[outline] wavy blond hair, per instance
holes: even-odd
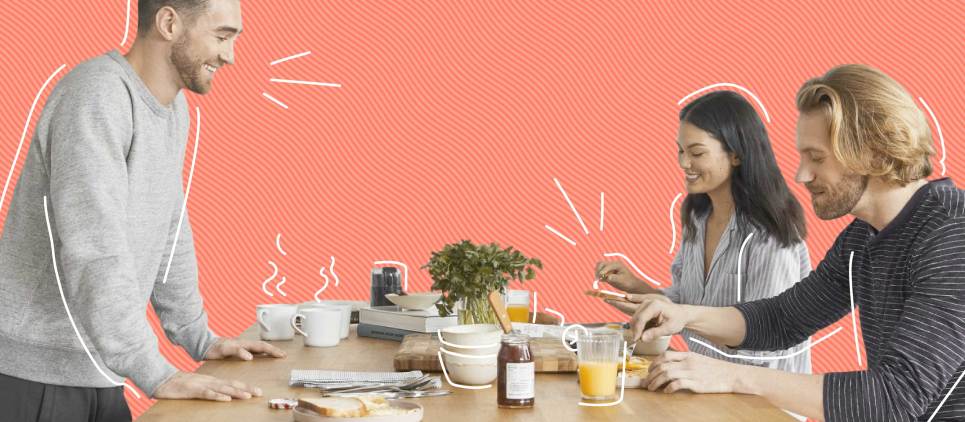
[[[849,169],[858,174],[882,178],[887,182],[903,186],[908,183],[930,176],[932,169],[930,158],[934,153],[930,127],[911,95],[896,81],[879,70],[865,65],[849,64],[833,68],[824,75],[807,81],[799,90],[797,96],[797,107],[800,112],[822,111],[829,117],[832,150],[836,158]]]

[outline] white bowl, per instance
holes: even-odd
[[[469,358],[458,356],[450,355],[443,352],[443,360],[445,364],[445,368],[452,382],[465,385],[476,386],[489,384],[496,380],[497,376],[497,361],[495,357],[491,358],[482,357],[476,358]]]
[[[661,355],[667,350],[672,337],[670,336],[663,336],[647,342],[639,339],[634,350],[634,355]]]
[[[497,376],[497,354],[499,349],[502,332],[500,328],[493,324],[472,324],[453,326],[441,330],[442,340],[446,342],[441,346],[443,359],[447,371],[453,382],[466,385],[485,385],[493,382]]]
[[[425,310],[430,308],[441,299],[442,295],[441,293],[415,293],[404,295],[399,295],[392,293],[384,295],[386,296],[384,297],[394,304],[404,309],[417,310]]]
[[[444,341],[458,346],[484,346],[499,345],[501,340],[502,331],[496,324],[468,324],[466,325],[458,325],[442,329],[441,333]]]

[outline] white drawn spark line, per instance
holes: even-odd
[[[279,59],[275,60],[270,63],[270,66],[272,66],[288,61],[303,57],[311,54],[311,51],[306,51],[301,53],[300,53]]]

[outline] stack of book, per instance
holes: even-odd
[[[396,306],[378,306],[369,308],[364,308],[359,311],[359,321],[357,332],[359,336],[398,341],[402,341],[404,335],[423,333],[436,333],[437,330],[458,325],[458,320],[456,315],[444,317],[438,315],[438,311],[434,308],[422,311],[404,310]]]

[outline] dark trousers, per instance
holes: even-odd
[[[132,417],[124,396],[123,387],[100,388],[59,386],[29,381],[0,374],[0,421],[45,422],[49,421],[66,422],[98,422],[131,421]]]

